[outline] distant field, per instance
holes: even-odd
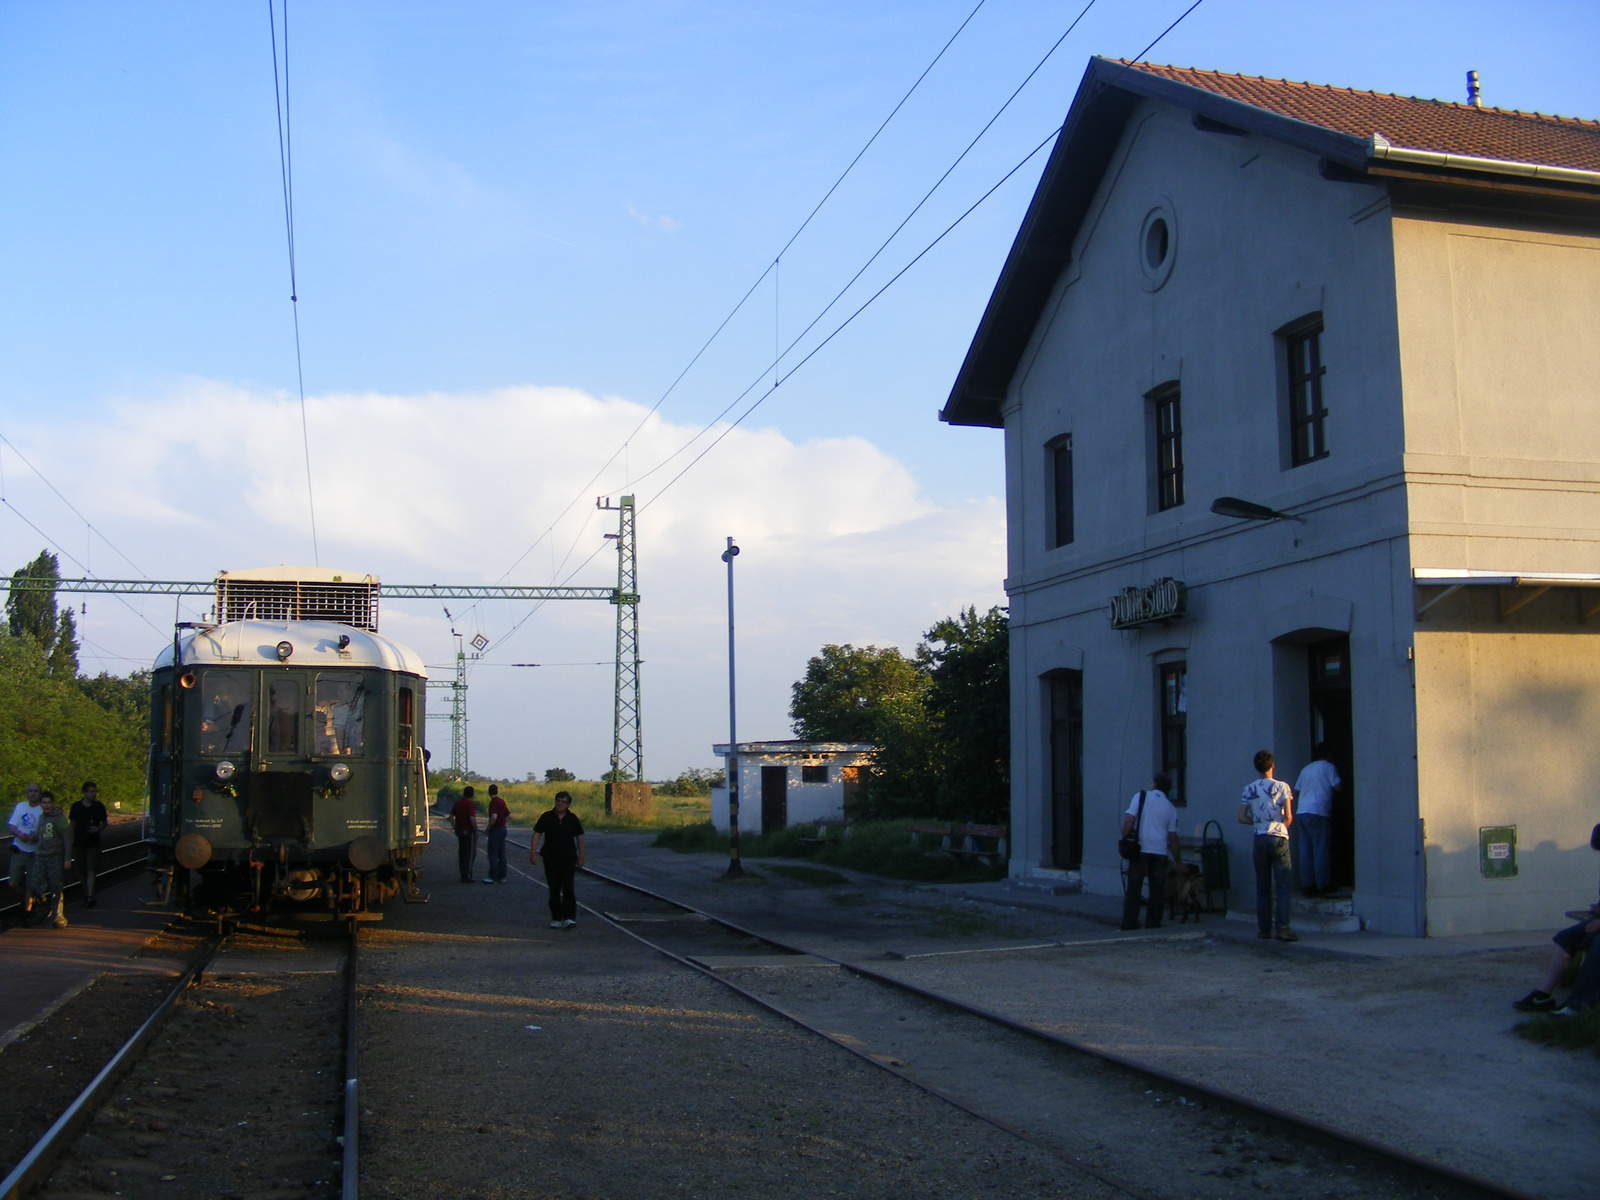
[[[666,829],[709,822],[710,816],[709,796],[683,797],[655,795],[653,799],[653,819],[645,821],[606,816],[604,803],[605,784],[597,781],[572,781],[563,783],[516,783],[498,785],[511,813],[512,824],[531,825],[541,813],[552,807],[555,793],[562,790],[569,792],[573,799],[572,807],[586,828],[617,831],[636,830],[641,831]],[[487,808],[487,785],[474,785],[480,814]]]

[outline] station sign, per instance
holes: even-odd
[[[1153,623],[1177,619],[1186,615],[1186,585],[1167,576],[1153,581],[1148,585],[1123,588],[1109,599],[1108,612],[1111,627],[1118,629],[1130,629]]]

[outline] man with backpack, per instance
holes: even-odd
[[[1174,865],[1179,864],[1178,821],[1176,810],[1166,794],[1172,786],[1168,774],[1158,772],[1153,778],[1153,787],[1134,796],[1124,816],[1121,837],[1137,836],[1140,851],[1129,858],[1121,928],[1127,931],[1137,929],[1142,884],[1148,878],[1149,890],[1145,928],[1156,928],[1161,926],[1169,858]]]

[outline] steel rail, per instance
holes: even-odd
[[[741,986],[720,973],[660,945],[607,916],[604,912],[580,901],[577,907],[674,962],[713,980],[755,1005],[827,1041],[869,1064],[895,1076],[914,1087],[980,1120],[1045,1152],[1135,1200],[1158,1200],[1154,1196],[1067,1151],[969,1104],[948,1092],[872,1055],[867,1050],[813,1024],[800,1016]],[[650,895],[654,894],[606,876],[589,868],[583,870],[599,879]],[[542,882],[516,865],[510,868],[543,886]],[[781,948],[790,949],[759,935],[750,935]],[[663,897],[655,897],[669,904],[697,911]],[[526,848],[525,844],[508,840],[508,844]],[[724,924],[716,918],[707,916],[713,923]]]
[[[1442,1178],[1500,1200],[1542,1200],[1535,1195],[1414,1154],[1363,1135],[1345,1131],[1311,1118],[1146,1064],[988,1010],[948,995],[914,985],[861,965],[797,947],[633,883],[585,867],[581,870],[597,879],[686,911],[738,934],[765,943],[788,953],[805,954],[834,964],[861,977],[977,1017],[1038,1040],[1092,1057],[1173,1089],[1204,1096],[1220,1104],[1297,1129],[1301,1133],[1349,1147],[1421,1174]]]
[[[94,874],[97,882],[110,876],[144,864],[148,853],[146,848],[152,843],[141,839],[102,849],[102,858],[125,851],[137,850],[140,854],[127,860],[103,867]],[[12,900],[0,904],[0,919],[22,909],[21,901]],[[63,891],[82,887],[83,878],[76,878],[64,884]]]
[[[115,1085],[140,1051],[153,1039],[185,990],[198,982],[220,944],[214,940],[184,973],[155,1010],[112,1057],[0,1184],[0,1200],[18,1200],[48,1177],[59,1155],[69,1146],[92,1116],[95,1106]]]
[[[357,954],[359,927],[351,921],[346,965],[345,995],[346,1005],[345,1036],[345,1059],[343,1089],[344,1114],[343,1119],[341,1188],[341,1200],[359,1200],[359,1127]]]
[[[380,599],[477,600],[604,600],[621,604],[637,603],[638,595],[623,595],[616,587],[452,584],[378,584],[376,590]],[[0,590],[29,591],[49,591],[79,594],[169,595],[178,596],[213,595],[218,587],[214,581],[135,580],[88,578],[51,578],[23,576],[0,580]]]

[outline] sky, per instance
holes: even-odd
[[[207,580],[216,570],[312,562],[401,582],[614,583],[613,515],[594,509],[596,496],[637,495],[645,769],[656,780],[712,763],[711,743],[727,738],[724,538],[737,538],[740,736],[789,737],[788,689],[824,642],[911,646],[941,616],[1004,602],[1003,464],[997,431],[948,428],[936,420],[1045,159],[1026,156],[1060,124],[1090,56],[1133,57],[1185,11],[1191,0],[1097,0],[996,120],[984,128],[1084,8],[1019,0],[817,3],[287,3],[297,303],[292,305],[268,4],[0,2],[0,163],[0,568],[9,571],[50,546],[70,576]],[[1148,53],[1151,61],[1462,100],[1466,69],[1479,71],[1487,105],[1600,118],[1600,25],[1594,3],[1204,0]],[[470,674],[469,741],[473,770],[511,779],[556,766],[598,776],[610,751],[614,609],[600,602],[440,604],[386,602],[382,628],[449,674],[455,629],[491,640]],[[142,667],[205,602],[91,596],[80,615],[87,672]],[[797,239],[790,238],[962,23],[968,23]],[[1023,160],[1025,164],[813,356],[800,360]],[[273,0],[282,95],[284,0]],[[306,402],[297,389],[294,310],[298,311]]]

